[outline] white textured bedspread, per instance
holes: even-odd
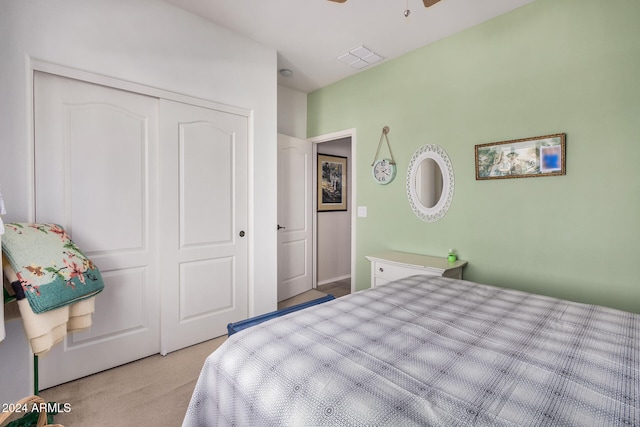
[[[203,368],[184,421],[184,426],[474,426],[640,426],[640,315],[453,279],[416,276],[341,298],[257,325],[233,335],[208,358]]]

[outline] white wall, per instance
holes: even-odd
[[[307,94],[302,92],[287,88],[282,86],[278,86],[278,133],[303,139],[307,138]]]
[[[347,211],[323,212],[317,212],[317,283],[320,285],[351,276],[351,214],[353,207],[351,206],[352,174],[351,138],[344,138],[337,140],[318,144],[317,148],[318,154],[327,154],[347,157]]]
[[[6,221],[33,221],[33,166],[30,59],[36,59],[184,94],[250,110],[253,114],[250,154],[252,172],[250,210],[252,249],[250,256],[250,315],[259,314],[276,309],[277,281],[276,190],[269,184],[277,180],[277,171],[271,166],[277,163],[277,52],[158,0],[0,0],[0,181],[7,210]],[[13,344],[14,338],[0,343],[0,361],[11,361],[0,365],[0,402],[10,402],[31,392],[31,385],[28,346]],[[16,377],[25,378],[22,384],[6,384],[7,379]],[[15,326],[7,332],[15,332]]]

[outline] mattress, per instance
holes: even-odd
[[[412,426],[640,426],[640,315],[599,306],[581,304],[534,294],[441,277],[413,276],[268,321],[233,335],[205,361],[183,423],[187,426]]]

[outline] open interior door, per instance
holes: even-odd
[[[312,289],[313,283],[313,214],[312,210],[313,170],[313,144],[309,141],[278,134],[278,302]]]

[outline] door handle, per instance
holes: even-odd
[[[285,226],[280,226],[278,223],[277,228],[277,230],[283,229],[287,229],[286,228]]]
[[[239,234],[240,237],[244,237],[245,235],[245,231],[240,231]]]

